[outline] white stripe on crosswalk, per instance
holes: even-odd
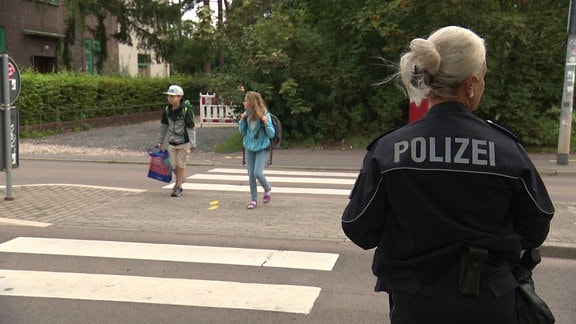
[[[51,223],[38,222],[32,221],[21,220],[4,218],[0,218],[0,224],[10,225],[19,226],[41,227],[48,227],[52,225]]]
[[[43,184],[30,184],[22,185],[22,187],[75,187],[84,188],[99,189],[115,191],[120,191],[136,193],[142,193],[146,191],[142,189],[125,188],[119,187],[98,186],[90,185],[77,184],[61,183],[45,183]],[[4,186],[0,186],[0,188],[2,187]]]
[[[333,195],[342,195],[346,196],[350,194],[350,189],[341,189],[319,188],[309,188],[287,187],[273,187],[273,193],[306,194]],[[236,192],[249,192],[249,186],[247,185],[214,184],[198,183],[183,183],[182,188],[190,190],[219,191],[225,192],[229,191]],[[172,189],[173,184],[161,187],[165,189]]]
[[[355,181],[354,179],[322,178],[318,178],[290,177],[284,177],[266,176],[267,180],[271,183],[309,183],[318,184],[336,184],[353,185]],[[247,176],[233,175],[226,175],[204,174],[196,174],[189,177],[187,179],[198,180],[214,180],[219,181],[223,180],[238,181],[243,181],[247,180]]]
[[[271,175],[279,175],[302,176],[327,177],[332,177],[355,178],[358,176],[358,173],[348,172],[330,172],[308,171],[299,171],[277,170],[273,170],[267,169],[264,174]],[[235,169],[219,168],[215,168],[208,171],[210,173],[222,173],[243,174],[247,174],[246,169]]]
[[[149,277],[53,272],[26,271],[14,270],[0,270],[0,296],[10,296],[56,298],[162,304],[207,307],[259,310],[308,314],[311,310],[322,289],[315,287],[231,282]]]
[[[23,237],[19,237],[0,244],[0,252],[25,253],[76,256],[135,259],[183,262],[204,263],[268,267],[331,271],[339,254],[278,250],[253,249],[222,247],[177,245],[106,241]]]
[[[348,196],[357,176],[357,173],[345,172],[312,172],[298,171],[276,170],[266,170],[267,180],[272,184],[274,193],[327,195],[335,195]],[[247,175],[237,175],[246,173],[246,169],[237,169],[215,168],[207,171],[210,174],[196,174],[186,178],[191,181],[185,182],[182,186],[183,189],[196,190],[230,192],[250,192],[249,185],[246,184],[248,179]],[[343,185],[350,186],[350,189],[338,189],[318,187],[313,188],[307,187],[296,187],[274,186],[274,183],[315,184],[322,186],[337,185]],[[235,182],[238,184],[212,183],[198,183],[203,180],[208,181],[228,181]],[[167,189],[173,188],[174,183],[161,187]],[[278,176],[273,175],[286,175],[286,177]]]

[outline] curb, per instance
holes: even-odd
[[[545,242],[541,247],[540,245],[540,250],[543,256],[548,257],[557,258],[572,259],[576,259],[576,244],[569,243],[553,242]]]

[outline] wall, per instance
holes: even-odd
[[[2,10],[0,10],[0,25],[5,27],[8,51],[9,56],[13,59],[20,68],[33,66],[35,62],[41,60],[47,63],[52,62],[53,65],[57,65],[57,52],[64,35],[65,26],[64,25],[65,9],[61,6],[56,6],[44,3],[40,3],[29,0],[1,0],[2,4]]]
[[[131,47],[120,43],[118,47],[119,63],[119,69],[121,74],[126,74],[135,77],[139,75],[138,64],[138,54],[145,54],[150,55],[151,59],[149,75],[151,77],[170,77],[169,64],[163,63],[155,63],[154,57],[154,53],[150,51],[139,50],[137,47],[137,42],[135,39]]]

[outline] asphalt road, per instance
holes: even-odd
[[[182,198],[170,198],[165,184],[144,177],[148,166],[140,164],[102,163],[47,161],[26,161],[14,172],[15,202],[23,201],[33,191],[20,190],[23,184],[72,184],[145,190],[147,193],[96,195],[99,190],[85,190],[83,186],[75,187],[58,203],[64,206],[52,215],[39,204],[39,213],[27,215],[38,220],[52,220],[49,227],[19,226],[0,226],[0,247],[21,238],[76,239],[89,246],[93,241],[151,243],[163,246],[205,246],[337,254],[333,268],[329,271],[309,270],[294,268],[272,268],[205,262],[167,261],[153,255],[138,260],[133,257],[97,257],[86,255],[53,255],[46,253],[0,252],[0,270],[31,271],[45,273],[99,274],[109,276],[156,278],[184,280],[205,280],[211,282],[232,282],[319,288],[320,292],[308,314],[282,311],[182,305],[183,301],[203,300],[201,296],[189,295],[178,289],[165,293],[177,300],[173,304],[130,302],[120,302],[109,299],[87,300],[76,298],[58,298],[10,296],[12,286],[0,288],[0,323],[161,323],[387,323],[387,295],[372,293],[374,279],[369,271],[373,251],[362,251],[344,239],[339,230],[339,216],[346,201],[345,197],[328,195],[275,193],[271,204],[249,212],[243,207],[248,197],[247,192],[229,192],[188,189]],[[576,309],[572,302],[576,296],[576,261],[571,259],[545,258],[534,274],[538,291],[554,311],[558,323],[570,323],[576,316]],[[553,199],[570,199],[571,182],[559,177],[545,177]],[[215,166],[193,166],[188,169],[188,176],[207,173]],[[57,291],[68,291],[69,286],[84,286],[54,282]],[[229,295],[242,298],[244,289],[228,290]],[[325,184],[334,189],[349,188],[348,184]],[[278,304],[287,305],[287,297],[279,299]],[[107,251],[110,255],[121,249],[114,248]],[[52,186],[52,191],[63,190],[60,186]],[[146,288],[151,292],[157,291],[153,285]],[[303,189],[318,186],[301,184]],[[245,184],[245,180],[234,180],[238,184]],[[201,181],[190,179],[188,185]],[[323,228],[316,228],[319,223],[324,224]],[[219,201],[215,210],[213,201]],[[93,202],[97,207],[87,208]],[[107,286],[124,284],[116,282]],[[153,297],[163,295],[158,291]],[[277,185],[278,189],[289,184]]]

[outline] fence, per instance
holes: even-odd
[[[239,115],[235,112],[231,103],[223,100],[218,101],[215,93],[212,94],[208,93],[204,94],[200,92],[200,113],[199,115],[201,128],[206,125],[217,126],[226,126],[237,127]]]

